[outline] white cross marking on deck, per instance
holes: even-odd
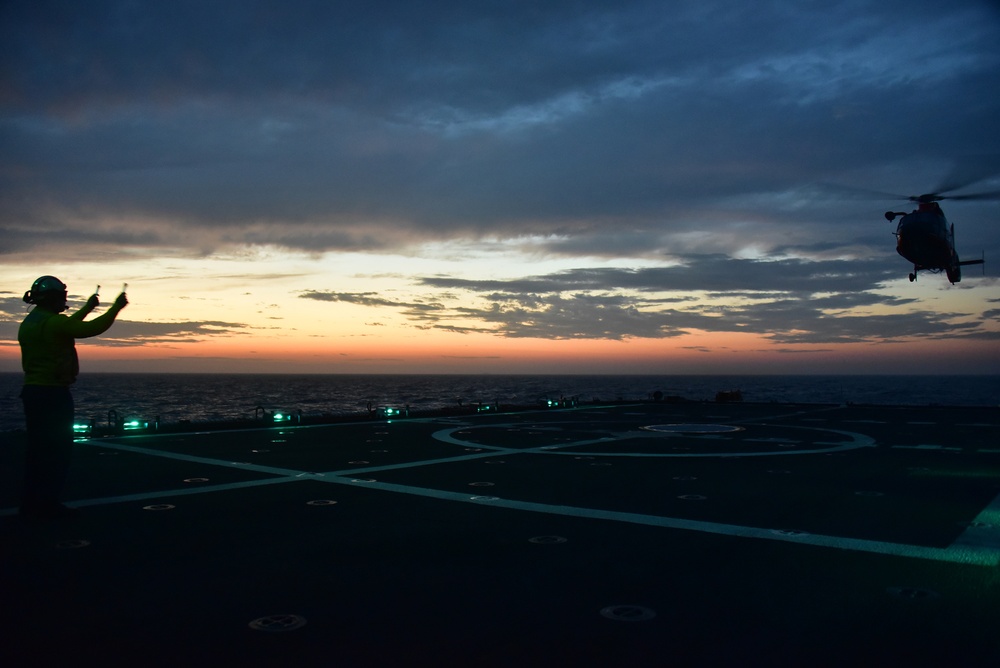
[[[497,453],[578,455],[582,453],[556,452],[540,448],[521,449],[473,444],[483,452],[382,466],[323,472],[310,472],[227,461],[133,446],[121,443],[95,440],[86,444],[152,456],[257,472],[277,476],[272,478],[192,488],[186,488],[77,501],[73,506],[92,506],[186,496],[305,481],[354,486],[456,502],[473,503],[515,510],[637,524],[739,537],[769,540],[895,556],[993,567],[1000,564],[1000,495],[991,503],[959,538],[946,548],[940,548],[779,530],[644,514],[523,501],[492,496],[487,497],[360,478],[360,474],[495,457]],[[787,427],[815,431],[830,432],[851,436],[853,441],[828,449],[793,452],[757,453],[719,453],[712,456],[728,457],[765,456],[831,452],[874,445],[870,437],[850,432],[808,427]],[[452,438],[450,434],[459,429],[469,429],[468,425],[435,432],[434,438],[468,448],[469,443]],[[587,453],[588,456],[666,456],[691,457],[691,454],[669,455],[638,453]],[[561,449],[605,442],[614,438],[604,437],[559,445]],[[14,509],[0,511],[4,515],[14,514]],[[488,425],[493,429],[509,425]]]

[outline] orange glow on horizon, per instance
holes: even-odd
[[[951,366],[934,365],[938,342],[928,339],[897,343],[805,344],[794,345],[776,344],[759,335],[695,332],[678,337],[662,339],[594,340],[590,339],[550,340],[441,332],[415,333],[407,329],[405,338],[353,336],[343,337],[220,338],[194,342],[129,346],[109,346],[81,341],[77,343],[82,371],[256,373],[502,373],[709,374],[859,373],[908,374],[935,373],[996,373],[980,363],[993,349],[989,342],[974,340],[950,349]],[[19,350],[14,344],[0,346],[0,371],[20,371]]]

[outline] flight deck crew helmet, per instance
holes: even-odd
[[[34,282],[30,290],[25,293],[22,300],[30,304],[37,304],[49,294],[53,293],[63,295],[67,290],[67,286],[55,277],[46,275],[39,278]]]

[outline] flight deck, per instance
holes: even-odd
[[[77,521],[31,522],[16,516],[16,493],[22,435],[6,434],[0,493],[2,621],[8,637],[0,646],[3,665],[54,665],[102,658],[111,665],[477,666],[896,665],[1000,665],[1000,408],[645,402],[539,410],[89,438],[78,445],[65,501],[83,511]]]

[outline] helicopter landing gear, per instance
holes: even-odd
[[[915,281],[917,277],[916,273],[910,273],[908,276],[910,282],[914,282]]]

